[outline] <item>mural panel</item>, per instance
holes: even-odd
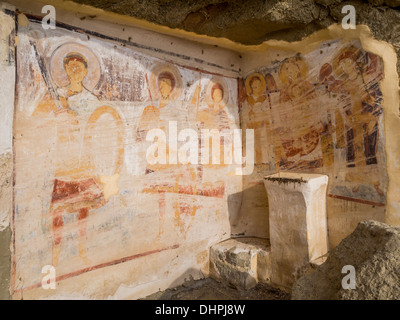
[[[199,161],[208,142],[201,139],[201,130],[207,128],[220,130],[238,128],[239,123],[237,107],[237,79],[191,69],[135,51],[134,47],[118,46],[104,40],[87,37],[67,29],[58,28],[49,36],[43,37],[41,25],[32,22],[28,29],[19,33],[17,102],[15,120],[15,189],[13,290],[17,292],[40,286],[42,266],[55,265],[59,281],[100,268],[166,250],[172,250],[184,244],[229,237],[228,196],[241,190],[241,177],[232,175],[235,166],[231,164]],[[158,133],[157,139],[147,139],[152,133]],[[222,148],[233,145],[219,141]]]
[[[243,102],[241,115],[245,128],[254,128],[256,133],[256,166],[265,173],[281,171],[313,172],[329,174],[330,179],[328,196],[381,206],[385,206],[385,194],[387,187],[382,116],[382,94],[378,85],[382,78],[383,66],[380,58],[362,49],[359,40],[344,44],[339,41],[323,41],[317,50],[304,55],[293,55],[256,70],[245,78],[246,97]]]

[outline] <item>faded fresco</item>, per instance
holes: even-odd
[[[236,166],[222,161],[196,161],[201,157],[213,157],[202,151],[212,145],[208,139],[201,140],[201,130],[205,128],[221,130],[239,128],[236,79],[187,68],[136,51],[133,47],[118,46],[103,40],[90,38],[59,27],[52,37],[42,37],[41,26],[31,22],[30,30],[19,33],[17,100],[15,119],[15,187],[13,292],[40,287],[42,266],[56,265],[58,279],[65,279],[96,269],[178,247],[183,244],[223,239],[229,236],[229,223],[228,208],[229,196],[241,191],[241,177],[232,174]],[[166,134],[154,143],[146,139],[148,133],[161,131]],[[196,150],[193,161],[182,162],[184,150]],[[179,134],[189,128],[194,140],[187,141],[185,134]],[[231,148],[232,142],[223,143],[221,138],[220,145],[222,150]],[[168,160],[165,164],[153,160],[162,155]],[[177,134],[178,140],[170,138]]]
[[[284,171],[324,173],[329,175],[329,185],[328,196],[380,206],[384,206],[387,183],[383,135],[382,110],[382,94],[378,85],[382,78],[383,66],[380,58],[363,50],[358,40],[343,44],[339,41],[325,41],[313,52],[303,55],[298,54],[277,60],[269,66],[262,67],[247,76],[243,84],[244,98],[242,104],[241,115],[244,127],[255,129],[255,163],[259,171],[266,174]]]

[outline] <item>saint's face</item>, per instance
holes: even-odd
[[[163,99],[168,99],[172,91],[172,84],[170,79],[162,79],[160,82],[159,87],[161,95]]]
[[[353,59],[349,58],[348,58],[341,60],[339,64],[340,67],[343,71],[343,75],[346,79],[351,80],[355,80],[358,76],[357,67],[356,63]]]
[[[220,103],[222,101],[223,95],[222,90],[218,88],[213,91],[212,98],[215,103]]]
[[[294,82],[295,81],[299,78],[301,77],[300,69],[298,65],[292,62],[287,62],[289,63],[286,63],[282,70],[286,75],[290,82]]]
[[[251,85],[252,92],[253,94],[258,96],[261,95],[263,90],[261,82],[258,78],[254,78]]]
[[[65,67],[66,72],[69,79],[71,83],[73,83],[82,82],[86,76],[88,72],[88,71],[86,67],[82,62],[74,60],[72,60],[68,62],[68,63]]]

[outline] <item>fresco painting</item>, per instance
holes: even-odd
[[[54,186],[51,198],[50,211],[52,222],[53,254],[52,265],[57,267],[60,251],[64,224],[63,213],[77,213],[78,217],[77,223],[79,242],[79,255],[86,261],[85,247],[86,229],[86,221],[90,211],[105,205],[111,195],[109,191],[114,188],[119,189],[116,185],[117,180],[100,174],[96,169],[95,155],[92,144],[93,130],[96,126],[97,120],[104,114],[110,114],[120,128],[122,124],[120,115],[114,108],[107,106],[97,107],[99,100],[87,87],[93,88],[95,83],[82,84],[89,72],[89,64],[93,64],[91,72],[100,75],[99,64],[94,55],[90,50],[82,46],[74,44],[64,44],[55,51],[50,62],[52,77],[58,89],[56,91],[49,80],[47,84],[49,92],[53,92],[55,100],[47,102],[47,110],[54,110],[56,120],[63,122],[57,133],[57,154],[61,156],[62,162],[58,163],[55,172]],[[124,148],[121,129],[117,127],[118,142],[117,159],[108,163],[115,166],[115,175],[118,176],[122,165]],[[61,80],[57,76],[57,72],[65,71],[69,83],[63,87]],[[60,62],[56,60],[61,60],[65,70],[56,70]],[[46,103],[42,103],[36,113],[37,115]],[[44,79],[47,79],[46,70],[42,69]],[[108,140],[106,140],[96,142],[102,144]],[[113,182],[115,187],[106,184]],[[81,52],[85,52],[85,57]],[[97,67],[97,71],[92,69]],[[111,153],[115,151],[111,148]]]
[[[180,66],[142,53],[95,38],[89,41],[69,30],[58,28],[53,37],[41,37],[40,25],[32,23],[30,32],[20,32],[18,45],[19,69],[17,109],[15,117],[16,137],[15,145],[16,155],[15,170],[16,174],[14,226],[15,230],[14,269],[14,292],[40,286],[41,268],[45,265],[56,265],[58,274],[63,278],[89,271],[116,261],[120,263],[134,257],[176,248],[188,241],[194,243],[229,235],[228,196],[241,188],[241,178],[228,175],[234,168],[229,164],[202,164],[200,160],[193,163],[182,164],[177,162],[179,148],[185,141],[169,142],[170,130],[194,129],[199,138],[195,143],[199,157],[206,144],[201,139],[201,128],[222,130],[240,127],[237,106],[237,79]],[[157,140],[158,148],[149,152],[150,143],[146,135],[153,129],[163,130],[166,138]],[[150,157],[157,157],[165,148],[168,164],[153,163]],[[213,225],[205,232],[195,232],[205,221],[213,221]],[[26,246],[27,241],[34,242],[35,246]]]
[[[387,186],[382,121],[382,94],[378,85],[382,77],[383,64],[380,58],[362,49],[360,43],[356,40],[345,44],[333,40],[322,42],[318,49],[306,54],[296,54],[255,70],[245,78],[245,83],[247,96],[243,102],[241,112],[242,121],[247,128],[253,128],[257,131],[255,144],[258,148],[256,160],[256,165],[264,165],[263,170],[267,172],[287,171],[323,173],[330,175],[329,196],[358,201],[371,200],[379,206],[384,205]]]
[[[227,239],[237,220],[242,235],[252,228],[263,235],[267,234],[263,227],[266,220],[266,199],[258,206],[257,201],[265,195],[262,179],[265,175],[282,171],[329,174],[328,196],[384,207],[388,181],[386,171],[382,115],[382,95],[379,85],[383,77],[383,64],[379,57],[365,51],[357,39],[344,43],[339,40],[320,41],[318,48],[305,54],[283,51],[270,63],[252,70],[243,78],[179,64],[173,58],[160,55],[158,48],[119,45],[116,40],[93,36],[89,38],[66,26],[57,28],[50,36],[44,36],[41,25],[32,20],[28,28],[18,33],[16,107],[14,124],[15,172],[13,230],[13,257],[12,288],[14,293],[41,287],[41,270],[44,265],[56,266],[59,279],[68,279],[94,270],[190,245],[204,253],[211,244]],[[235,174],[238,165],[231,162],[235,147],[231,132],[236,129],[254,129],[255,173],[245,177]],[[247,211],[246,216],[256,215],[259,220],[244,221],[239,210]],[[243,150],[247,150],[247,139],[243,139]]]

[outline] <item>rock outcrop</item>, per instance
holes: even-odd
[[[301,299],[354,300],[395,300],[400,299],[400,228],[392,227],[376,221],[364,221],[359,223],[355,231],[342,241],[335,249],[331,251],[326,262],[310,273],[299,279],[293,286],[292,299],[297,300]],[[347,284],[349,271],[342,273],[343,266],[353,266],[355,273],[355,289],[343,289],[342,281]]]
[[[356,24],[368,25],[376,39],[392,43],[399,57],[398,70],[400,74],[400,0],[354,0],[350,1],[338,0],[257,0],[240,1],[234,0],[203,0],[189,1],[155,0],[148,1],[136,0],[113,1],[105,0],[73,0],[78,3],[88,5],[123,15],[127,15],[161,25],[216,37],[224,37],[243,44],[259,44],[267,40],[273,39],[289,41],[298,41],[318,30],[325,28],[334,23],[340,23],[345,16],[342,12],[343,5],[353,5],[356,11]]]

